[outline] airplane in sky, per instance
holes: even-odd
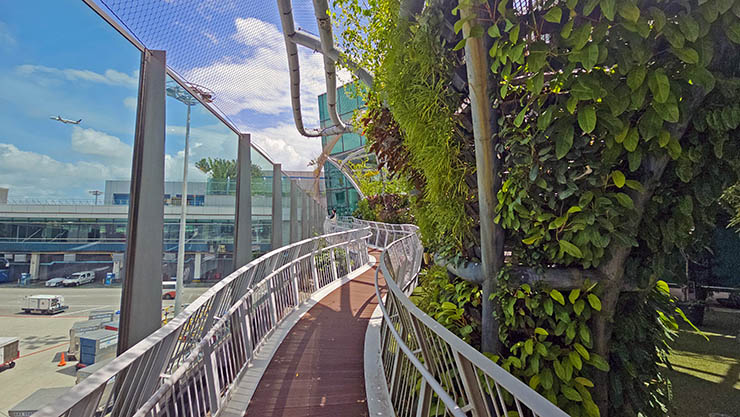
[[[76,121],[62,118],[63,117],[59,116],[53,117],[53,115],[50,119],[61,122],[65,124],[73,124],[78,125],[83,120],[81,119],[80,119]]]

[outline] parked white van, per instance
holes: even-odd
[[[77,286],[93,282],[95,278],[95,272],[91,271],[85,271],[81,272],[74,273],[68,278],[63,281],[63,285],[66,287],[71,286]]]

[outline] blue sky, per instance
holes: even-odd
[[[104,188],[104,179],[129,178],[130,172],[140,53],[81,1],[37,0],[31,2],[0,2],[0,168],[0,187],[10,187],[10,198],[88,198],[87,190]],[[155,0],[130,3],[149,5],[147,11],[128,8],[128,2],[105,0],[149,48],[166,48],[169,62],[184,78],[215,90],[218,108],[243,131],[252,133],[253,140],[286,169],[307,169],[307,162],[320,153],[320,139],[304,139],[296,131],[290,110],[288,73],[275,2],[257,2],[249,9],[240,1]],[[204,179],[192,166],[194,161],[203,157],[235,158],[237,136],[201,106],[194,106],[191,128],[191,179]],[[181,180],[186,108],[182,103],[167,99],[166,179]],[[317,95],[325,91],[320,55],[304,49],[301,53],[304,123],[309,127],[318,125]],[[296,24],[312,32],[315,27],[309,2],[295,1]],[[79,126],[62,124],[48,118],[57,115],[70,119],[84,119]]]

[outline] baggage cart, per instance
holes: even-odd
[[[13,368],[15,365],[15,361],[20,357],[19,346],[19,339],[15,337],[0,337],[0,371]]]

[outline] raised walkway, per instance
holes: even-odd
[[[247,390],[237,389],[230,402],[229,415],[234,415],[234,404],[248,399],[247,416],[368,416],[363,362],[365,337],[369,320],[377,305],[374,284],[376,265],[328,294],[302,316],[287,334],[280,344],[256,387]],[[377,259],[379,252],[371,253]]]

